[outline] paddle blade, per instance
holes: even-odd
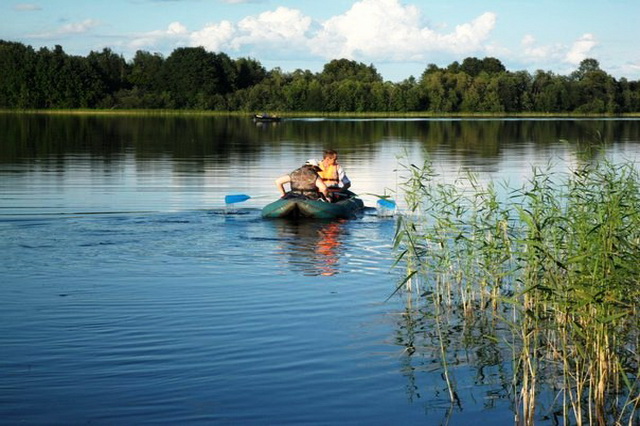
[[[394,210],[396,207],[396,205],[394,201],[385,199],[379,199],[377,202],[378,206],[385,209],[390,210]]]
[[[232,204],[245,201],[251,198],[249,195],[243,194],[235,194],[233,195],[229,195],[225,196],[225,204]]]

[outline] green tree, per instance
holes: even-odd
[[[423,88],[423,92],[427,95],[427,100],[428,110],[431,112],[446,112],[446,89],[443,76],[445,72],[439,71],[423,74],[419,85]]]
[[[620,112],[625,113],[640,111],[640,82],[630,82],[625,78],[621,78],[618,84],[618,90],[619,94],[618,99],[618,103],[620,108]]]
[[[179,48],[173,51],[164,63],[161,72],[163,89],[169,91],[177,108],[196,108],[205,109],[213,107],[213,100],[217,94],[224,95],[233,91],[233,83],[235,79],[235,67],[229,57],[225,54],[216,54],[208,52],[202,47],[194,48]]]
[[[394,110],[400,112],[425,111],[427,108],[428,99],[421,87],[417,82],[414,77],[410,77],[397,84],[399,90],[398,91],[399,98],[402,99],[402,104],[397,106]]]
[[[373,65],[366,66],[368,65],[351,60],[343,59],[333,60],[324,66],[323,70],[320,74],[320,79],[324,84],[328,84],[348,79],[358,81],[364,83],[382,82],[383,80],[381,76]]]
[[[614,79],[604,71],[600,69],[598,61],[594,59],[588,58],[582,61],[578,69],[572,74],[572,78],[576,81],[579,98],[578,105],[575,111],[589,113],[615,113],[619,110],[616,102],[617,92],[616,84]]]
[[[390,83],[375,82],[371,84],[370,89],[370,103],[371,101],[370,107],[371,111],[380,112],[386,112],[390,110],[388,91],[387,88]]]
[[[20,43],[0,41],[0,108],[64,108],[87,107],[164,108],[195,108],[224,110],[357,111],[428,111],[436,113],[469,112],[525,112],[530,111],[554,113],[574,111],[590,113],[640,112],[640,82],[622,78],[619,82],[602,70],[597,60],[589,58],[582,61],[576,71],[567,76],[556,75],[551,72],[539,70],[533,76],[525,71],[508,72],[498,59],[490,57],[481,59],[470,57],[443,68],[429,63],[418,81],[412,77],[398,83],[384,82],[374,66],[346,59],[329,61],[318,74],[305,69],[286,74],[278,68],[268,71],[256,60],[249,58],[231,59],[224,53],[207,52],[204,48],[177,48],[165,60],[161,55],[138,51],[130,63],[108,48],[98,52],[91,51],[87,57],[67,55],[61,47],[35,49]]]
[[[491,57],[487,57],[481,60],[474,57],[469,57],[464,59],[457,72],[464,72],[473,77],[480,75],[480,73],[484,72],[491,75],[501,73],[507,70],[498,59]]]
[[[478,83],[484,87],[484,95],[481,101],[479,112],[501,113],[505,112],[505,108],[502,102],[502,99],[500,95],[500,81],[496,78],[491,78],[488,74],[484,72],[474,80],[474,83]]]
[[[515,73],[507,72],[503,72],[491,77],[497,84],[497,92],[502,108],[505,112],[517,112],[530,110],[531,104],[529,98],[529,90],[531,82],[531,76],[526,72],[519,72]]]
[[[506,69],[500,60],[492,57],[484,57],[481,62],[481,71],[483,71],[490,75],[502,73],[506,71]]]
[[[327,111],[325,100],[325,93],[322,84],[316,79],[314,79],[309,82],[308,87],[308,91],[307,95],[303,109],[305,111]]]
[[[587,58],[582,60],[577,70],[572,73],[570,76],[576,80],[580,80],[584,78],[588,73],[601,71],[599,62],[595,59],[591,58]]]
[[[236,90],[243,89],[253,86],[261,82],[266,77],[267,73],[266,69],[256,60],[249,58],[240,58],[235,61],[236,75],[234,87]]]
[[[137,50],[130,67],[130,72],[128,76],[129,83],[134,86],[145,92],[159,90],[161,86],[159,83],[160,76],[164,61],[163,57],[158,53],[153,54],[146,51]]]
[[[571,82],[565,77],[555,75],[554,73],[547,71],[537,70],[532,79],[530,93],[531,111],[549,113],[570,111],[574,109],[574,104],[572,100],[572,93]]]
[[[444,71],[435,64],[431,63],[429,64],[428,64],[422,75],[423,78],[426,74],[428,74]],[[450,70],[448,71],[453,72],[457,72],[457,69],[456,71]]]
[[[97,52],[91,51],[87,58],[88,63],[99,77],[102,82],[107,93],[113,93],[127,86],[127,76],[129,68],[126,62],[122,56],[113,53],[110,49],[106,48],[101,52]]]
[[[169,108],[171,103],[167,103],[168,93],[167,89],[163,90],[163,84],[160,82],[163,69],[164,59],[159,53],[152,54],[146,51],[138,50],[128,67],[129,71],[127,75],[127,86],[132,88],[121,90],[116,94],[116,103],[123,108]]]
[[[27,47],[20,43],[0,41],[0,107],[5,108],[26,108],[35,107],[37,103],[37,91],[35,87],[34,75],[36,58],[35,52],[31,47]]]
[[[469,57],[465,58],[460,66],[459,71],[467,74],[470,76],[475,77],[479,75],[482,70],[482,61],[475,57]]]
[[[291,82],[282,88],[286,103],[286,109],[293,111],[303,111],[307,102],[309,81],[305,76],[304,73],[294,73],[294,76]]]
[[[447,113],[460,111],[462,100],[462,95],[466,85],[467,79],[462,73],[454,73],[448,71],[438,71],[431,73],[424,73],[420,82],[421,90],[427,96],[421,96],[421,104],[427,106],[430,112],[439,113]]]

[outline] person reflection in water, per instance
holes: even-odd
[[[342,232],[345,220],[341,220],[329,223],[323,222],[303,221],[299,222],[291,221],[277,221],[269,222],[276,226],[282,242],[281,252],[286,258],[287,263],[296,271],[302,271],[303,275],[322,276],[332,276],[340,273],[340,258],[342,251]]]
[[[317,242],[315,251],[316,255],[317,267],[321,275],[328,276],[335,275],[338,271],[339,256],[342,243],[340,241],[342,222],[333,222],[328,224],[324,227],[318,230],[319,241]]]

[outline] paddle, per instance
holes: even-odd
[[[248,200],[252,198],[258,198],[245,194],[232,194],[224,196],[225,204],[233,204],[243,202]],[[377,201],[378,206],[385,209],[390,210],[394,210],[396,207],[396,203],[392,200],[385,198],[386,197],[374,194],[368,194],[380,197]]]
[[[226,195],[224,199],[225,200],[225,204],[232,204],[245,201],[251,198],[251,196],[244,194],[235,194],[231,195]]]
[[[366,193],[366,195],[370,195],[374,196],[378,198],[377,202],[377,206],[384,209],[391,210],[395,210],[396,208],[396,203],[391,198],[390,200],[391,195],[380,195],[372,193]]]
[[[396,204],[393,200],[389,200],[382,198],[381,198],[377,200],[377,202],[378,206],[389,210],[393,210],[396,208]]]
[[[252,196],[245,194],[229,194],[231,195],[226,195],[224,199],[225,200],[225,204],[232,204],[236,203],[243,202],[252,198],[274,197],[276,195],[266,195]]]

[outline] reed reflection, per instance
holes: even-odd
[[[445,303],[446,307],[439,306],[441,300],[433,298],[429,290],[419,291],[420,297],[408,292],[404,294],[404,310],[399,312],[393,342],[401,351],[398,360],[399,371],[406,380],[405,391],[409,402],[423,404],[426,410],[443,416],[440,425],[458,421],[466,410],[495,410],[500,413],[511,404],[510,397],[513,384],[510,366],[511,352],[499,343],[510,341],[510,332],[498,323],[496,312],[477,305],[473,314],[466,313],[462,306],[452,301]],[[499,315],[509,315],[506,310]],[[446,323],[440,320],[447,317]]]
[[[276,229],[280,243],[277,250],[292,270],[301,272],[305,275],[314,276],[332,276],[342,272],[340,260],[344,250],[344,227],[346,220],[328,222],[304,221],[274,220],[270,221]]]

